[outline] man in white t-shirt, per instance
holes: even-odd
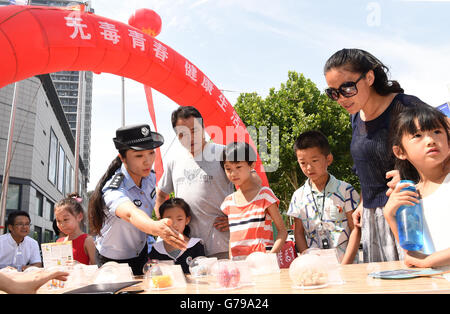
[[[42,262],[39,249],[39,245],[37,241],[28,236],[30,229],[31,222],[29,214],[24,211],[14,211],[8,216],[7,223],[9,233],[0,236],[0,269],[8,266],[16,268],[21,271],[31,266],[42,267]]]
[[[220,160],[224,146],[206,142],[202,117],[196,108],[188,106],[179,108],[172,113],[172,124],[179,141],[185,149],[172,160],[167,162],[163,175],[158,184],[156,197],[155,212],[159,219],[159,207],[172,192],[178,197],[183,199],[190,205],[192,218],[189,224],[191,232],[191,237],[201,238],[204,242],[206,255],[221,258],[228,258],[228,247],[229,239],[228,218],[220,211],[220,206],[227,195],[231,194],[234,190],[232,183],[228,180],[220,164]]]

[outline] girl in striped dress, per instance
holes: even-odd
[[[247,256],[253,252],[270,250],[270,253],[278,253],[286,241],[287,231],[278,208],[279,201],[270,188],[256,184],[251,178],[251,174],[254,170],[256,158],[256,154],[249,144],[244,142],[233,142],[226,146],[221,163],[229,180],[238,187],[237,191],[226,197],[220,208],[228,217],[230,233],[230,258],[237,258]],[[272,221],[275,225],[278,231],[276,240],[273,239],[273,234]]]

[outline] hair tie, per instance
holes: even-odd
[[[81,201],[83,201],[81,197],[73,196],[72,195],[73,200],[74,198],[76,202],[81,203],[83,202]]]

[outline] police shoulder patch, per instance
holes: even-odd
[[[120,186],[124,178],[124,174],[120,173],[119,173],[115,175],[111,181],[108,187],[114,189],[118,189]]]
[[[156,193],[156,188],[154,188],[151,193],[150,195],[152,199],[155,197]]]

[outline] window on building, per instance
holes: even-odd
[[[81,171],[79,171],[78,174],[79,181],[78,186],[78,191],[82,191],[82,185],[83,177]]]
[[[44,240],[43,238],[44,243],[46,243],[53,242],[54,238],[53,240],[53,231],[46,229],[45,228],[44,235]]]
[[[73,192],[71,186],[71,179],[72,181],[71,174],[71,165],[68,159],[66,157],[65,164],[65,168],[66,166],[65,173],[65,190],[66,194]]]
[[[43,216],[43,195],[38,191],[36,191],[35,200],[35,214],[41,217]]]
[[[44,213],[43,217],[47,220],[49,221],[53,221],[54,217],[54,203],[50,201],[47,199],[44,203]]]
[[[77,118],[76,113],[75,115],[73,114],[66,114],[67,121],[70,122],[76,122]]]
[[[70,191],[76,192],[75,191],[75,182],[74,184],[75,178],[74,169],[75,168],[71,167],[71,176],[70,187]]]
[[[49,151],[48,170],[48,178],[51,183],[54,184],[56,183],[57,165],[57,152],[58,140],[53,130],[51,128],[50,133],[50,147]]]
[[[54,203],[52,202],[51,201],[49,205],[50,207],[50,219],[51,223],[55,218],[54,213]]]
[[[38,226],[35,226],[33,227],[34,229],[32,237],[34,239],[40,244],[41,244],[42,238],[42,228]]]
[[[9,184],[8,189],[7,199],[6,208],[9,209],[13,209],[17,210],[21,209],[20,207],[21,185],[13,184]]]
[[[9,184],[8,186],[8,190],[6,204],[6,209],[9,210],[18,210],[20,209],[21,191],[21,185],[13,184]],[[0,191],[2,187],[1,181],[0,184]]]
[[[61,145],[59,146],[59,150],[58,177],[58,183],[57,187],[60,192],[64,194],[64,186],[65,180],[64,182],[65,168],[65,153]]]

